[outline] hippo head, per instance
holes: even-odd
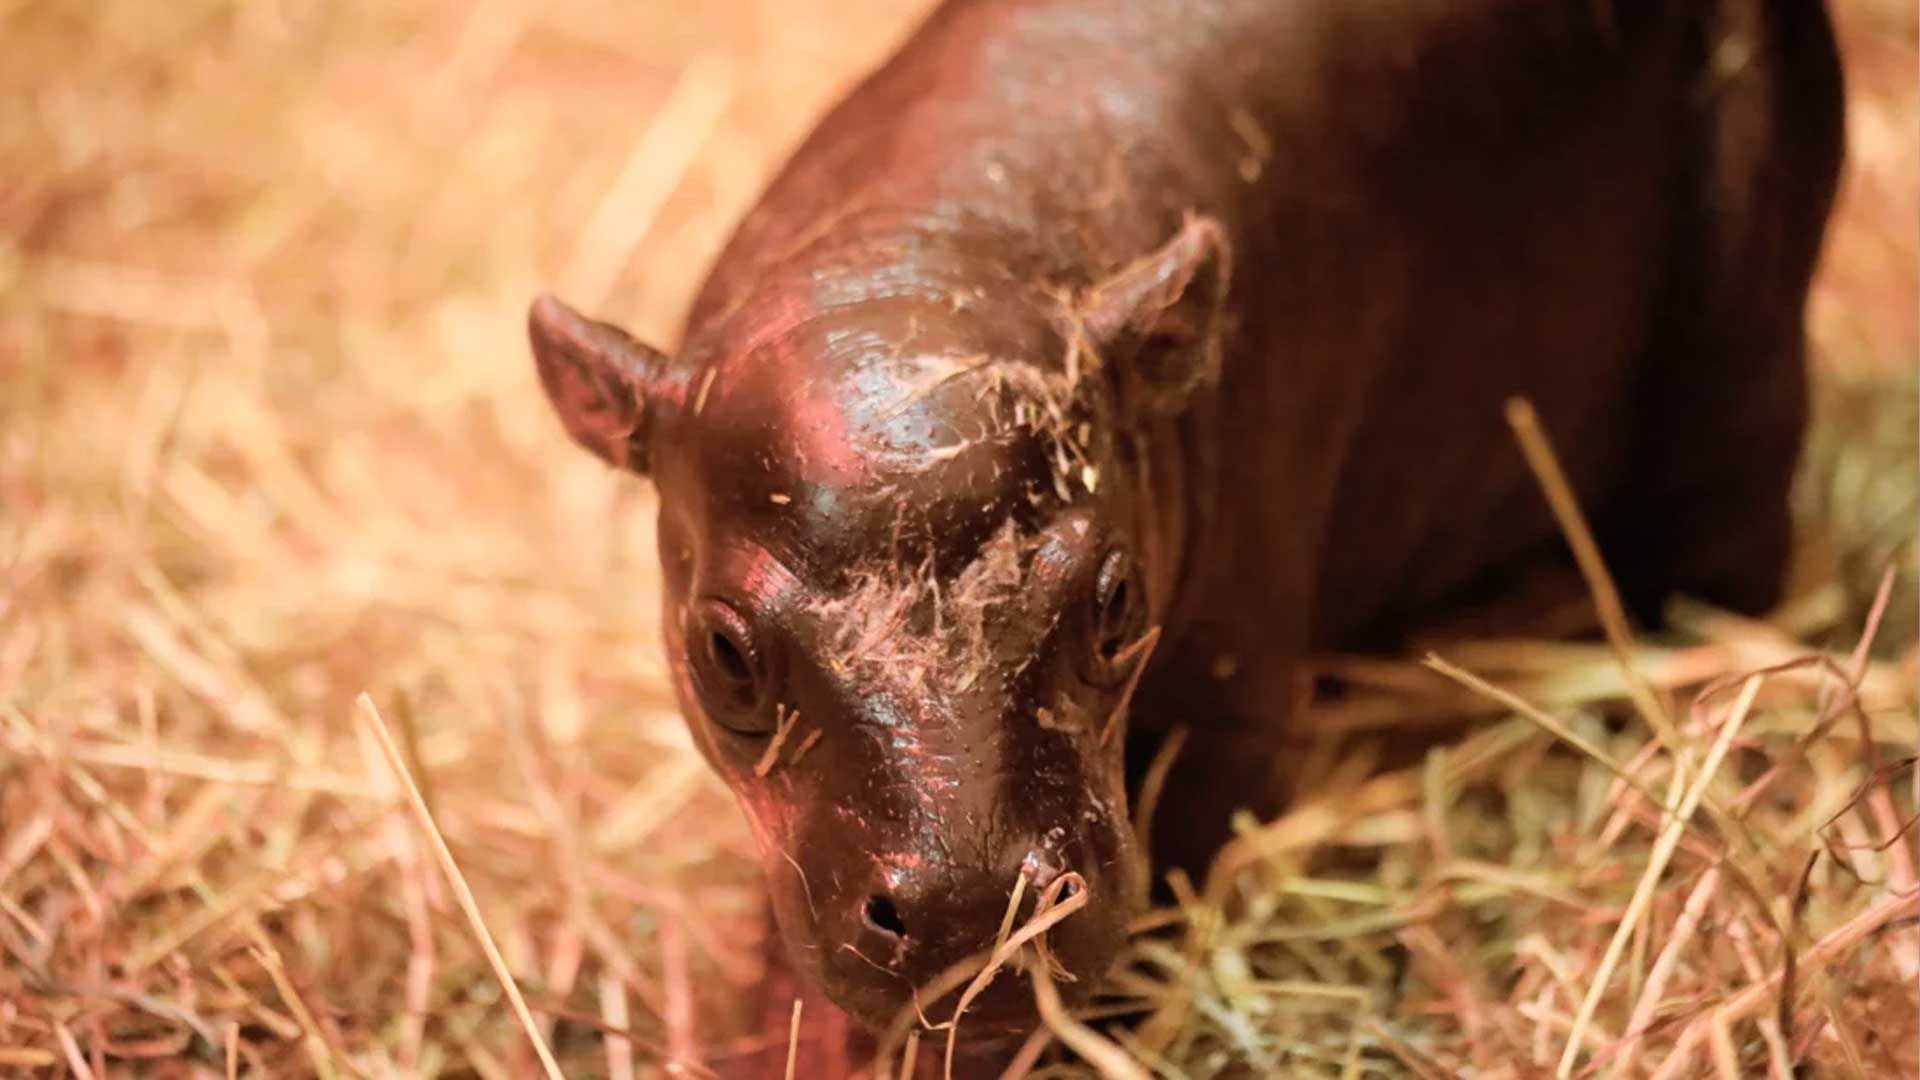
[[[990,949],[1009,920],[1016,931],[1041,904],[1088,894],[1044,936],[1048,952],[1082,992],[1102,976],[1143,897],[1144,863],[1128,813],[1122,755],[1128,703],[1153,654],[1177,563],[1178,516],[1153,497],[1149,441],[1217,367],[1217,318],[1227,267],[1218,227],[1203,218],[1112,275],[1080,289],[971,289],[959,297],[879,288],[829,302],[816,281],[785,289],[769,283],[729,312],[694,323],[679,358],[671,359],[544,296],[531,309],[531,337],[543,383],[571,436],[608,462],[651,476],[659,488],[665,638],[677,696],[697,746],[736,794],[756,836],[783,936],[795,964],[853,1016],[873,1026],[896,1017],[917,989]],[[1003,978],[967,1009],[970,1029],[1011,1028],[1032,1016],[1026,980]]]

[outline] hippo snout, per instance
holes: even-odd
[[[1009,932],[1018,932],[1046,903],[1065,904],[1084,886],[1088,895],[1079,907],[1045,932],[1045,943],[1054,960],[1073,978],[1061,988],[1069,998],[1085,995],[1110,965],[1122,941],[1131,903],[1121,866],[1080,859],[1066,852],[1038,837],[1030,843],[1007,843],[990,862],[956,865],[916,856],[874,858],[868,874],[846,874],[818,912],[821,975],[825,992],[850,1013],[871,1026],[884,1025],[912,1003],[912,995],[971,959],[978,961],[993,949],[1017,888],[1020,894]],[[1026,1025],[1034,1016],[1030,992],[1025,979],[1006,977],[970,1003],[964,1018],[969,1030],[983,1033]],[[957,990],[936,997],[923,995],[922,1008],[935,1023],[948,1018],[958,1000]]]

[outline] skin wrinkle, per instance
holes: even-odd
[[[891,752],[885,755],[890,767],[882,779],[886,790],[911,804],[914,823],[907,826],[910,833],[923,842],[932,842],[950,860],[944,834],[937,826],[939,814],[940,777],[944,771],[927,752],[923,741],[913,736],[913,726],[897,720],[882,731],[873,732],[875,738]],[[918,857],[894,852],[891,857],[896,863]],[[892,804],[897,800],[887,799],[886,804]],[[863,719],[863,725],[872,723]]]
[[[1036,257],[1009,258],[1025,235],[1019,222],[985,215],[976,207],[951,202],[923,212],[871,204],[861,207],[841,228],[819,237],[791,255],[770,260],[753,273],[741,275],[743,286],[705,318],[698,307],[690,325],[700,326],[699,336],[684,344],[682,355],[694,361],[714,353],[750,354],[768,342],[788,335],[814,321],[842,319],[865,305],[893,301],[918,301],[933,305],[951,305],[988,286],[1009,300],[1019,301],[1032,283],[1072,270],[1055,260],[1049,274]],[[911,252],[913,259],[889,261],[882,256]],[[768,303],[776,308],[773,320],[761,308]],[[861,228],[846,227],[861,218]]]

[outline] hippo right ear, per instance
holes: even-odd
[[[664,369],[667,357],[609,324],[587,319],[551,295],[542,294],[532,303],[528,318],[529,336],[543,387],[567,431],[576,442],[610,464],[644,474],[647,470],[646,438],[651,390]]]
[[[1194,391],[1219,377],[1226,299],[1232,268],[1231,249],[1221,224],[1211,217],[1194,215],[1166,242],[1081,292],[1073,303],[1072,330],[1105,361],[1113,362],[1130,397],[1155,414],[1179,412]]]

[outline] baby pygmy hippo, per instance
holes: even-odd
[[[992,943],[1022,875],[1021,919],[1057,880],[1089,895],[1047,938],[1079,992],[1095,985],[1143,898],[1128,779],[1171,725],[1190,727],[1155,820],[1157,858],[1203,864],[1237,808],[1279,810],[1278,762],[1302,655],[1380,645],[1563,549],[1501,415],[1509,396],[1532,400],[1634,609],[1650,617],[1675,590],[1750,612],[1774,602],[1790,537],[1785,496],[1803,428],[1803,307],[1842,153],[1842,95],[1834,42],[1820,4],[1785,0],[1288,0],[950,0],[818,125],[742,223],[710,274],[672,357],[543,296],[531,308],[532,347],[552,405],[576,442],[658,485],[665,636],[678,699],[699,749],[736,792],[761,851],[779,925],[797,969],[864,1023],[890,1019],[916,986]],[[1026,980],[1003,978],[966,1013],[974,1031],[1031,1019]]]

